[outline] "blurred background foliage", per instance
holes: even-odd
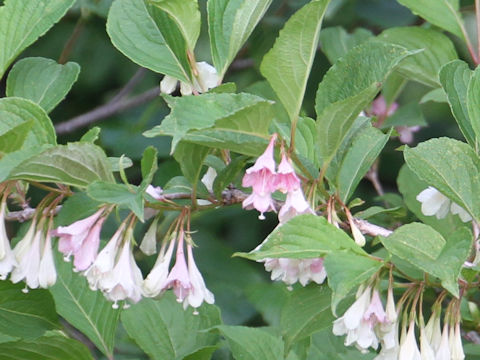
[[[279,310],[289,293],[283,284],[271,283],[262,265],[230,256],[237,251],[249,251],[258,245],[277,224],[276,214],[268,214],[265,222],[258,221],[256,212],[243,210],[238,206],[206,212],[196,217],[193,227],[196,232],[193,236],[197,245],[196,256],[198,265],[210,290],[215,294],[216,303],[221,309],[225,324],[242,324],[255,326],[274,325],[279,321]],[[105,30],[106,15],[113,0],[77,0],[77,4],[57,25],[38,41],[22,53],[21,57],[41,56],[57,60],[62,56],[81,65],[80,76],[67,97],[50,115],[54,123],[58,124],[107,103],[129,81],[140,68],[113,47]],[[139,163],[143,149],[152,144],[159,151],[159,169],[154,180],[155,186],[164,186],[169,179],[180,174],[179,166],[169,155],[170,137],[145,138],[141,133],[160,123],[169,111],[163,99],[159,97],[143,105],[133,108],[71,133],[59,135],[58,143],[78,140],[90,127],[99,126],[101,131],[98,143],[109,155],[118,157],[124,154],[133,160],[134,166],[126,170],[130,182],[137,183],[141,180]],[[272,45],[279,31],[290,16],[308,0],[274,0],[272,5],[227,73],[225,82],[236,82],[238,92],[245,90],[261,93],[266,90],[258,67],[262,58]],[[349,32],[359,28],[366,28],[376,35],[385,29],[397,26],[422,25],[424,22],[394,0],[332,0],[323,23],[323,29],[339,25]],[[415,135],[414,144],[432,137],[445,136],[461,139],[461,135],[447,104],[429,101],[421,104],[421,111],[428,125]],[[388,143],[379,160],[380,181],[388,193],[387,198],[391,204],[403,206],[396,183],[399,171],[404,162],[402,152],[395,150],[402,145],[395,137]],[[330,65],[320,43],[307,89],[304,111],[306,115],[314,118],[314,103],[316,88]],[[196,48],[197,60],[211,63],[206,18],[206,0],[199,0],[204,22],[202,32]],[[135,359],[145,356],[120,328],[117,343],[118,358]],[[397,101],[401,104],[417,102],[431,89],[418,83],[409,82]],[[146,70],[141,79],[129,96],[134,96],[158,85],[162,76]],[[374,199],[356,210],[382,203],[369,182],[364,180],[355,195],[363,200]],[[473,43],[477,43],[474,29],[473,0],[462,0],[462,13],[467,22]],[[339,354],[343,351],[342,359],[347,357],[342,341],[326,333],[317,335],[331,338],[331,343],[338,343]],[[465,49],[452,37],[461,58],[471,62]],[[113,220],[110,228],[102,233],[106,240],[116,226]],[[141,238],[148,224],[137,229],[137,241]],[[144,270],[150,268],[155,259],[144,259]],[[266,299],[277,298],[276,306],[266,306]],[[0,94],[5,97],[5,79],[0,84]],[[380,216],[370,220],[382,224],[385,219]],[[333,359],[320,351],[317,358]],[[220,349],[215,356],[220,359],[226,356]],[[359,353],[354,350],[352,358],[358,358]]]

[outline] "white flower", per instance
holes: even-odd
[[[468,212],[463,208],[457,204],[452,202],[450,210],[452,214],[456,215],[460,215],[459,216],[462,221],[463,222],[467,222],[472,220],[472,218]]]
[[[379,342],[374,330],[377,325],[387,321],[385,312],[377,290],[372,291],[371,287],[367,287],[365,290],[359,289],[361,292],[357,299],[341,318],[334,321],[333,328],[333,333],[338,336],[346,334],[345,345],[348,346],[356,343],[357,348],[362,351],[366,351],[370,347],[377,349]]]
[[[402,336],[402,340],[400,346],[399,355],[398,360],[422,360],[421,357],[420,351],[417,344],[415,336],[415,331],[414,329],[415,325],[414,321],[411,321],[406,335]]]
[[[398,353],[398,348],[399,344],[398,339],[398,315],[396,311],[394,300],[393,291],[391,287],[389,287],[388,291],[386,309],[385,315],[386,319],[385,323],[380,323],[378,327],[376,332],[378,337],[381,341],[382,345],[382,350],[386,353],[392,353],[385,350],[396,348]]]
[[[24,280],[26,283],[27,287],[34,289],[38,288],[39,284],[39,271],[41,252],[40,248],[43,231],[40,229],[35,232],[35,221],[33,221],[31,226],[22,240],[18,243],[13,251],[15,255],[18,265],[12,272],[10,280],[14,283]],[[24,292],[28,291],[26,288]]]
[[[101,289],[104,293],[107,299],[114,301],[113,308],[118,308],[117,302],[123,300],[129,300],[135,303],[141,300],[141,285],[143,281],[142,273],[136,264],[132,251],[130,241],[130,236],[127,236],[125,240],[118,259],[117,262],[112,270],[106,274],[104,278],[100,280]]]
[[[267,258],[259,261],[262,262],[263,260],[266,271],[271,271],[271,281],[281,280],[288,285],[292,285],[298,281],[304,286],[311,281],[313,281],[319,284],[323,283],[327,275],[324,267],[322,258],[304,259],[276,258]]]
[[[145,234],[140,246],[140,250],[146,255],[152,255],[156,253],[157,249],[156,244],[157,244],[156,237],[157,230],[158,218],[155,218],[149,228]]]
[[[452,344],[451,347],[451,352],[452,360],[463,360],[465,357],[461,337],[460,324],[456,322],[455,326]]]
[[[153,297],[157,296],[165,290],[165,284],[168,276],[169,268],[176,240],[172,239],[166,251],[161,250],[157,258],[156,262],[154,266],[148,275],[143,282],[142,287],[142,291],[144,296],[149,297]]]
[[[416,199],[422,203],[421,208],[422,213],[427,216],[431,216],[436,215],[437,219],[441,219],[446,217],[449,211],[450,207],[450,200],[436,189],[430,186],[417,195]]]
[[[422,326],[420,329],[420,342],[421,356],[421,360],[435,360],[435,353],[433,348],[429,340],[425,330],[425,328],[422,324]]]
[[[8,238],[5,226],[5,214],[6,204],[4,200],[1,204],[0,213],[0,280],[5,280],[8,275],[13,269],[16,266],[18,266],[14,253],[11,248],[9,239]]]
[[[446,322],[443,328],[441,340],[440,345],[436,353],[436,355],[435,360],[451,360],[450,348],[449,329],[449,328]]]
[[[163,189],[160,187],[155,187],[151,185],[148,185],[145,191],[146,193],[156,200],[157,200],[161,201],[163,198]]]
[[[439,348],[442,336],[440,321],[440,312],[438,308],[434,308],[433,312],[430,318],[425,327],[425,335],[433,350],[436,352]]]
[[[205,186],[209,192],[213,192],[213,185],[214,181],[217,176],[217,173],[215,169],[209,166],[206,172],[201,179],[201,181]]]
[[[54,261],[51,243],[51,238],[50,233],[47,233],[42,255],[42,257],[40,261],[38,277],[39,279],[39,286],[42,288],[47,288],[54,285],[57,278],[57,274]]]
[[[190,278],[191,288],[188,294],[185,299],[184,304],[184,310],[189,305],[194,308],[198,308],[204,301],[209,304],[214,304],[214,295],[207,289],[204,281],[202,276],[195,263],[192,251],[192,247],[189,243],[187,246],[188,266],[188,272]],[[194,314],[198,314],[195,310]]]
[[[203,93],[208,91],[208,90],[217,86],[218,85],[219,77],[215,68],[209,64],[205,62],[197,62],[196,65],[198,72],[198,76],[194,78],[193,89],[190,84],[183,82],[180,83],[180,91],[182,95],[191,95],[194,90],[199,93]],[[176,88],[178,80],[170,76],[165,75],[160,84],[160,89],[162,93],[171,94]]]
[[[278,215],[279,221],[281,224],[285,223],[292,218],[298,215],[307,214],[315,214],[306,200],[305,200],[303,192],[301,188],[297,188],[287,193],[285,204],[281,208]]]

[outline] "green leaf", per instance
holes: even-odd
[[[217,199],[222,199],[222,191],[237,177],[239,173],[243,170],[246,163],[246,157],[240,156],[235,158],[223,169],[219,172],[217,174],[214,181],[213,186],[214,193]]]
[[[186,137],[187,134],[193,130],[200,130],[205,129],[204,132],[190,134],[188,141],[202,144],[222,143],[226,142],[221,128],[226,128],[225,132],[230,131],[236,133],[234,130],[240,126],[250,129],[255,126],[259,128],[255,133],[259,133],[268,127],[271,118],[250,118],[251,112],[255,109],[248,109],[258,106],[261,108],[254,111],[260,111],[271,106],[270,102],[260,97],[244,93],[240,94],[233,94],[226,93],[222,94],[203,94],[198,96],[182,97],[177,99],[171,104],[172,110],[170,114],[163,120],[161,124],[144,133],[145,136],[150,137],[165,135],[173,136],[172,145],[172,154],[180,140]],[[219,125],[213,133],[209,128]],[[261,141],[266,144],[267,134]],[[241,132],[236,137],[242,136]]]
[[[226,339],[233,356],[237,360],[256,360],[260,359],[279,360],[284,360],[284,345],[282,339],[274,336],[267,332],[261,329],[242,326],[230,326],[225,325],[217,327]]]
[[[355,137],[350,148],[343,159],[342,164],[338,173],[337,178],[336,185],[340,198],[343,203],[347,202],[364,176],[368,171],[389,139],[389,134],[384,134],[379,130],[370,126],[361,131]]]
[[[428,102],[430,101],[440,103],[446,103],[448,102],[447,95],[444,90],[443,88],[438,88],[430,91],[422,97],[419,104],[423,104]],[[442,82],[442,80],[440,77],[440,82]]]
[[[399,3],[407,7],[415,14],[420,16],[435,25],[456,35],[461,38],[463,38],[463,34],[461,28],[462,20],[459,11],[459,0],[398,0]]]
[[[211,50],[212,48],[212,56],[215,67],[222,78],[230,64],[231,63],[271,4],[272,0],[251,0],[247,1],[237,0],[210,0],[207,2],[208,16],[208,22]]]
[[[366,42],[352,49],[345,57],[338,60],[329,70],[320,84],[316,96],[317,128],[320,153],[325,162],[329,162],[344,140],[358,115],[373,99],[378,92],[382,84],[397,64],[412,53],[399,46],[378,42]]]
[[[6,153],[14,151],[21,148],[34,147],[45,144],[56,144],[56,136],[54,128],[50,119],[43,109],[38,105],[26,99],[11,97],[13,98],[4,98],[0,99],[0,151]]]
[[[108,157],[107,159],[110,165],[112,171],[117,172],[124,169],[129,168],[133,166],[133,163],[131,159],[127,157],[123,156],[121,157]]]
[[[139,303],[122,312],[122,323],[130,336],[152,359],[159,360],[183,359],[187,355],[209,346],[215,345],[218,340],[218,336],[209,332],[203,331],[221,323],[220,314],[217,307],[203,304],[198,310],[200,315],[194,315],[191,309],[184,310],[181,304],[177,303],[173,294],[169,292],[164,295],[158,300],[144,299]]]
[[[473,73],[469,82],[468,85],[466,99],[467,97],[467,106],[468,114],[470,121],[472,127],[475,134],[475,138],[478,139],[480,138],[480,109],[478,108],[480,105],[480,71],[477,67]]]
[[[62,18],[67,11],[73,4],[75,0],[39,0],[33,2],[29,0],[6,0],[0,10],[0,79],[14,59],[26,48],[47,32],[54,24]]]
[[[196,43],[200,33],[201,15],[198,6],[198,0],[149,0],[150,3],[155,6],[164,11],[174,20],[187,43],[188,50],[193,53]]]
[[[95,126],[87,131],[81,138],[79,141],[81,142],[85,142],[94,143],[98,140],[101,129],[100,127]]]
[[[199,179],[201,171],[204,161],[210,150],[209,148],[203,146],[185,142],[180,142],[176,148],[174,155],[173,155],[175,159],[179,164],[183,174],[189,181],[192,185],[196,185]]]
[[[140,187],[142,190],[147,188],[147,186],[151,183],[156,172],[158,168],[158,161],[157,157],[159,152],[152,146],[150,146],[144,150],[143,155],[141,161],[141,170],[143,179]]]
[[[126,56],[136,63],[153,71],[171,76],[187,83],[191,83],[191,71],[187,56],[187,44],[176,24],[167,14],[155,6],[142,1],[134,0],[118,0],[113,2],[109,12],[107,23],[107,31],[114,46]]]
[[[480,219],[480,205],[476,200],[480,195],[480,160],[471,147],[464,143],[450,138],[437,138],[421,143],[415,148],[405,148],[404,155],[407,165],[415,172],[418,177],[437,189],[446,196],[469,212],[476,220]]]
[[[336,313],[336,309],[339,302],[343,299],[355,288],[366,281],[383,266],[382,262],[366,256],[359,255],[350,251],[336,251],[326,255],[324,261],[324,265],[328,275],[328,285],[333,291],[331,307],[334,314]]]
[[[9,73],[7,80],[6,94],[10,97],[19,97],[28,99],[40,105],[47,113],[54,109],[65,97],[77,79],[80,71],[80,67],[77,63],[69,62],[64,65],[58,64],[53,60],[39,57],[32,57],[23,59],[17,62]]]
[[[458,298],[459,293],[457,281],[462,267],[470,252],[472,241],[472,234],[467,228],[461,228],[456,231],[445,240],[439,233],[427,225],[419,223],[413,223],[402,226],[395,230],[393,234],[385,238],[380,236],[380,239],[388,251],[424,271],[440,279],[443,287]]]
[[[410,80],[417,81],[429,86],[434,87],[439,87],[438,74],[441,67],[445,64],[458,58],[455,48],[451,40],[445,35],[435,30],[418,27],[399,27],[388,29],[381,33],[377,38],[382,41],[401,46],[409,50],[413,50],[424,49],[420,53],[403,61],[398,68],[399,72]]]
[[[292,121],[296,121],[301,108],[309,75],[317,48],[320,29],[323,17],[330,0],[317,0],[309,3],[302,8],[289,19],[280,33],[273,47],[264,57],[260,68],[262,75],[266,78],[286,109]]]
[[[421,108],[417,102],[413,100],[413,102],[403,105],[398,108],[393,115],[388,117],[382,125],[381,127],[382,129],[389,128],[393,126],[406,126],[410,127],[415,126],[426,126],[427,124],[423,115]]]
[[[373,35],[371,31],[361,28],[356,28],[354,32],[350,34],[347,33],[345,29],[339,26],[334,27],[330,27],[322,30],[320,34],[320,40],[321,48],[332,65],[336,60],[344,56],[354,47],[370,39]]]
[[[0,161],[0,181],[5,181],[9,177],[12,170],[25,161],[39,154],[43,151],[52,147],[48,145],[43,145],[43,146],[31,148],[29,147],[13,152],[7,154],[2,157]]]
[[[26,284],[15,284],[5,281],[0,281],[0,333],[11,336],[30,340],[42,336],[46,331],[59,328],[58,319],[52,297],[47,290],[33,290],[25,294],[22,291]]]
[[[261,260],[267,258],[315,258],[322,257],[331,252],[343,249],[348,249],[360,254],[364,254],[364,252],[346,233],[327,222],[325,218],[307,214],[295,217],[283,225],[276,227],[274,231],[269,235],[261,245],[254,250],[248,253],[235,253],[234,256],[239,256],[253,260]]]
[[[137,217],[143,222],[144,218],[144,205],[142,192],[136,186],[98,181],[96,181],[89,184],[87,188],[87,194],[93,199],[100,202],[119,205],[127,208],[134,212]]]
[[[13,169],[9,175],[9,179],[17,179],[44,182],[56,182],[79,187],[86,187],[92,182],[99,180],[110,182],[114,180],[106,157],[102,149],[90,143],[71,143],[67,145],[59,145],[50,148],[24,161]]]
[[[88,348],[83,344],[76,340],[68,338],[63,335],[55,335],[47,335],[32,341],[23,340],[21,341],[4,343],[0,344],[0,352],[2,355],[2,360],[94,360]]]
[[[89,338],[97,347],[103,353],[108,357],[113,357],[113,350],[115,338],[115,333],[120,316],[120,310],[113,310],[111,302],[107,301],[104,296],[100,291],[93,291],[90,289],[86,278],[77,273],[73,272],[71,264],[64,261],[61,256],[57,256],[57,283],[49,290],[54,298],[57,311],[63,318]]]
[[[287,350],[293,344],[312,335],[312,334],[330,326],[335,319],[330,310],[331,296],[331,291],[325,286],[321,287],[315,284],[304,288],[295,289],[282,310],[281,317],[281,327]]]

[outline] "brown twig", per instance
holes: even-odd
[[[73,49],[77,41],[83,30],[86,21],[84,17],[82,15],[78,20],[70,37],[67,41],[63,49],[58,61],[59,64],[65,64],[68,60]]]
[[[158,86],[157,86],[141,94],[131,98],[122,101],[110,102],[84,114],[78,116],[64,122],[58,124],[54,127],[58,135],[70,133],[78,129],[89,125],[123,111],[129,109],[142,105],[149,102],[159,96],[160,90]]]

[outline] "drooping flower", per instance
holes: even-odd
[[[436,352],[436,355],[435,360],[451,360],[450,345],[450,340],[449,327],[447,323],[445,323],[443,329],[440,344]]]
[[[366,351],[370,346],[374,349],[378,348],[379,341],[375,332],[375,327],[387,321],[385,312],[378,293],[376,289],[372,293],[372,289],[369,285],[366,289],[359,289],[359,295],[357,292],[357,299],[345,313],[343,316],[334,321],[333,332],[336,336],[346,335],[345,344],[347,346],[354,344],[362,351]]]
[[[169,268],[175,245],[175,240],[171,239],[167,249],[165,252],[165,247],[161,249],[158,256],[154,266],[143,282],[142,287],[143,295],[147,297],[155,297],[161,294],[165,289],[166,283],[168,276],[169,272]]]
[[[88,281],[89,285],[92,290],[96,290],[103,287],[99,284],[107,274],[114,268],[116,257],[117,257],[119,241],[121,240],[125,224],[123,223],[102,250],[98,254],[98,255],[93,263],[84,273]]]
[[[305,199],[302,189],[300,188],[288,192],[287,195],[286,200],[284,204],[281,208],[278,215],[279,221],[282,224],[286,222],[292,218],[298,215],[307,214],[315,214],[311,208],[309,204]]]
[[[436,352],[440,346],[442,335],[440,320],[440,314],[441,310],[438,306],[433,308],[433,311],[430,318],[425,327],[425,336],[434,351]]]
[[[18,265],[14,269],[11,274],[10,280],[14,283],[17,283],[23,280],[26,282],[27,287],[34,289],[38,288],[39,284],[39,270],[41,254],[41,241],[43,234],[43,230],[41,229],[36,230],[36,223],[34,219],[29,229],[23,238],[16,246],[13,251],[15,255]],[[28,292],[27,288],[23,291]]]
[[[217,178],[217,173],[215,169],[209,166],[206,172],[201,179],[201,181],[205,186],[210,193],[214,192],[213,191],[213,186],[216,176]]]
[[[451,354],[452,360],[461,360],[465,359],[465,354],[463,348],[462,341],[461,337],[460,324],[461,323],[457,322],[454,329],[452,329],[454,333],[453,335],[453,339],[451,347]]]
[[[400,345],[399,355],[398,360],[422,360],[420,352],[415,336],[415,322],[411,320],[408,330],[407,334],[402,336],[402,339]]]
[[[427,216],[431,216],[435,215],[437,219],[441,219],[446,217],[450,209],[450,200],[436,189],[430,186],[418,194],[416,198],[418,201],[422,203],[421,208],[422,213]]]
[[[414,133],[418,132],[421,128],[420,126],[397,126],[396,129],[399,135],[399,139],[401,143],[406,144],[410,144],[413,142],[414,138]]]
[[[51,232],[52,235],[59,237],[59,251],[65,255],[65,260],[68,261],[73,254],[74,258],[80,250],[80,257],[85,249],[84,247],[82,250],[82,243],[86,240],[95,224],[103,213],[105,208],[102,208],[92,215],[84,219],[75,222],[68,226],[60,226]],[[99,229],[95,229],[97,232]]]
[[[219,81],[219,77],[215,68],[209,64],[205,62],[197,62],[196,65],[198,72],[198,76],[194,78],[193,88],[192,85],[184,82],[180,82],[180,91],[182,95],[191,95],[194,90],[199,93],[203,93],[217,86]],[[160,84],[160,89],[162,93],[171,94],[176,88],[178,80],[173,77],[166,75],[162,80]]]
[[[435,352],[429,340],[424,324],[423,317],[421,317],[420,328],[420,348],[421,360],[435,360]]]
[[[155,218],[145,234],[139,247],[142,252],[147,255],[152,255],[156,253],[157,249],[157,232],[158,218]]]
[[[156,200],[160,200],[159,201],[163,199],[163,189],[160,187],[155,187],[151,185],[148,185],[145,192],[149,195]]]
[[[376,330],[376,333],[382,345],[382,350],[386,351],[390,349],[396,348],[398,353],[398,348],[399,344],[398,339],[398,315],[395,306],[394,300],[393,291],[391,287],[389,287],[388,291],[386,307],[385,316],[386,321],[378,326]]]
[[[191,286],[191,288],[186,297],[183,305],[185,310],[189,305],[196,309],[201,305],[204,301],[209,304],[214,304],[214,296],[206,287],[205,283],[201,274],[196,265],[193,257],[192,246],[193,245],[189,244],[187,246],[188,270]],[[195,310],[194,315],[199,313]]]
[[[141,300],[141,287],[143,280],[142,274],[136,263],[132,253],[131,240],[130,242],[131,236],[127,235],[124,240],[117,262],[111,271],[109,271],[99,283],[106,298],[115,303],[111,306],[114,308],[118,308],[117,301],[127,300],[127,299],[134,303],[136,303]],[[132,230],[126,230],[130,232]]]
[[[398,104],[394,102],[389,107],[387,104],[386,100],[384,96],[380,95],[372,102],[370,113],[378,117],[388,117],[394,114],[398,108]]]
[[[100,234],[102,226],[106,218],[103,217],[98,220],[90,230],[87,236],[83,241],[81,245],[78,249],[74,254],[74,261],[75,271],[83,271],[87,269],[93,262],[97,256],[100,242]]]
[[[39,267],[38,278],[40,288],[47,288],[53,286],[55,283],[57,278],[57,274],[54,260],[53,255],[51,241],[51,237],[49,232],[47,232]]]
[[[0,280],[5,280],[14,267],[18,265],[13,251],[12,251],[5,227],[5,220],[6,202],[2,201],[0,208]]]
[[[289,158],[283,152],[281,161],[278,167],[276,177],[275,175],[274,187],[278,190],[284,193],[291,192],[300,189],[301,184],[300,180],[296,174],[294,169]]]
[[[247,169],[242,181],[242,187],[252,187],[252,194],[244,200],[242,206],[247,209],[256,208],[260,213],[259,219],[265,219],[263,213],[271,210],[275,211],[274,203],[271,194],[275,189],[275,175],[276,177],[274,154],[274,146],[277,135],[273,134],[265,151],[257,160],[253,166]]]
[[[455,215],[458,215],[462,221],[463,222],[468,222],[472,220],[472,218],[470,214],[463,208],[457,204],[453,202],[452,203],[450,209],[451,213]]]

